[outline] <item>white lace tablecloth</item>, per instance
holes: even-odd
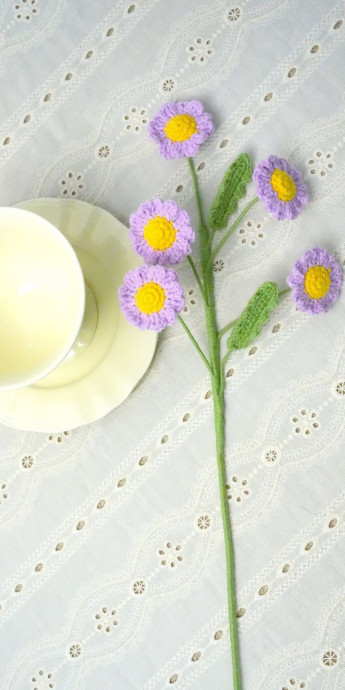
[[[147,135],[146,123],[166,100],[199,98],[213,116],[217,129],[196,158],[203,194],[209,204],[227,166],[241,150],[250,154],[254,164],[273,153],[287,158],[304,175],[311,201],[296,221],[276,221],[257,203],[214,264],[220,325],[236,317],[262,280],[276,280],[282,290],[293,261],[307,248],[322,245],[344,263],[345,25],[344,3],[333,0],[132,0],[2,0],[0,7],[0,204],[6,206],[39,196],[80,198],[105,208],[125,223],[143,200],[158,196],[175,199],[197,219],[186,160],[163,161]],[[219,507],[209,378],[178,323],[161,334],[153,364],[130,398],[101,421],[75,430],[49,434],[19,432],[1,426],[0,471],[0,690],[160,690],[167,688],[202,690],[231,690],[223,539]],[[345,686],[345,463],[345,293],[326,316],[313,317],[297,312],[287,294],[253,346],[234,354],[227,371],[228,474],[230,505],[234,523],[239,624],[244,690],[342,690]],[[193,275],[186,264],[180,272],[186,295],[185,319],[200,341],[205,344],[202,308]]]

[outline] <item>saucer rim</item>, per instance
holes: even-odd
[[[142,365],[134,377],[127,374],[128,380],[121,380],[121,394],[111,395],[109,388],[109,381],[104,378],[103,367],[97,367],[79,381],[56,388],[37,388],[30,386],[0,393],[0,422],[12,428],[30,431],[45,432],[56,432],[62,429],[73,429],[96,421],[100,419],[124,402],[145,374],[151,363],[156,349],[158,334],[153,331],[141,331],[130,325],[124,320],[120,319],[120,323],[133,335],[132,347],[138,341],[138,347],[134,347],[136,366],[138,357],[142,356]],[[79,199],[64,199],[57,197],[41,197],[34,199],[28,199],[19,203],[15,207],[41,214],[26,205],[45,204],[56,207],[61,206],[70,206],[76,208],[82,208],[84,212],[91,209],[102,217],[107,216],[112,228],[113,239],[118,239],[118,232],[123,228],[126,232],[121,239],[121,243],[125,243],[126,255],[130,255],[133,260],[133,265],[126,265],[124,273],[141,263],[140,259],[133,251],[126,226],[107,210]],[[74,401],[78,403],[78,390],[95,372],[99,368],[100,370],[99,383],[100,387],[92,400],[92,412],[86,412],[82,405],[73,413],[73,418],[64,418],[60,411],[58,420],[52,409],[54,405],[54,396],[61,396],[61,391],[68,391],[70,395],[74,396]],[[73,249],[83,248],[82,243],[73,244],[73,240],[69,239],[65,225],[58,230],[71,242]],[[115,362],[111,359],[112,351],[112,346],[103,361],[107,362],[109,371],[114,369]],[[24,410],[31,409],[33,404],[35,408],[35,420]],[[145,353],[140,346],[140,339],[145,343]]]

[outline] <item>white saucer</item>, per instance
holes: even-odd
[[[0,392],[0,422],[14,428],[44,432],[51,432],[74,428],[99,419],[125,400],[148,368],[156,348],[157,334],[151,331],[143,331],[128,324],[120,311],[116,292],[123,281],[125,273],[141,264],[140,258],[133,252],[128,235],[128,229],[109,213],[102,209],[78,200],[45,198],[21,202],[18,207],[35,213],[47,219],[63,233],[74,247],[82,267],[86,284],[91,290],[96,301],[98,312],[96,329],[89,345],[80,349],[72,358],[68,358],[51,374],[31,387]]]

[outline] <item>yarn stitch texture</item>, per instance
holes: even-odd
[[[273,282],[264,282],[258,289],[249,301],[247,305],[233,329],[231,334],[227,341],[228,350],[232,351],[247,347],[255,337],[259,335],[264,324],[268,319],[271,312],[277,305],[279,299],[277,285]]]
[[[128,321],[143,330],[149,329],[159,331],[175,321],[177,313],[183,309],[184,303],[183,291],[176,273],[173,269],[166,269],[161,266],[142,266],[127,273],[124,280],[124,284],[120,287],[118,295],[121,308]]]
[[[185,256],[191,253],[191,244],[195,238],[195,233],[191,226],[190,219],[187,212],[183,210],[172,200],[163,202],[160,198],[152,201],[147,201],[141,204],[137,211],[130,216],[130,237],[135,251],[149,264],[179,264]]]
[[[202,104],[196,100],[164,104],[148,125],[148,131],[149,135],[153,141],[159,144],[160,150],[160,154],[166,159],[195,156],[200,146],[213,133],[213,123],[210,115],[204,111]]]
[[[292,289],[292,296],[298,308],[302,311],[312,314],[317,314],[322,312],[326,312],[339,296],[342,282],[342,273],[340,267],[331,254],[322,248],[316,247],[317,248],[307,250],[300,259],[295,262],[292,273],[287,277],[287,283]]]
[[[263,202],[267,211],[279,220],[287,219],[294,219],[301,213],[303,205],[307,203],[308,199],[307,190],[299,172],[290,166],[290,164],[285,159],[272,155],[266,160],[260,162],[256,167],[253,174],[253,179],[256,185],[256,191],[257,195]]]
[[[238,157],[230,166],[223,179],[210,210],[209,217],[209,227],[215,230],[220,230],[226,227],[229,218],[237,209],[239,199],[244,198],[246,191],[246,184],[250,182],[252,178],[252,171],[250,157],[246,154],[242,153]]]
[[[195,118],[188,114],[181,115],[176,115],[169,120],[168,121],[164,129],[167,138],[174,142],[182,142],[188,140],[193,135],[198,133],[197,124]]]

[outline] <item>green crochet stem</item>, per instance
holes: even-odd
[[[208,273],[208,268],[209,254],[208,250],[209,244],[209,231],[204,219],[202,204],[198,181],[193,159],[188,157],[188,162],[192,177],[199,217],[199,229],[200,252],[204,294],[203,295],[205,304],[209,307],[209,291],[206,284],[205,277]]]
[[[227,597],[233,681],[233,690],[242,690],[237,617],[236,582],[235,575],[235,560],[231,521],[226,487],[227,481],[225,459],[225,402],[224,398],[225,382],[225,365],[231,353],[229,349],[221,359],[220,344],[221,337],[237,323],[238,319],[233,320],[219,331],[217,324],[213,272],[212,268],[214,258],[251,207],[258,201],[257,197],[248,203],[212,252],[212,242],[215,232],[209,230],[205,223],[199,185],[194,163],[192,158],[187,158],[192,177],[199,217],[199,231],[201,266],[201,278],[191,257],[187,257],[199,287],[204,303],[209,352],[209,360],[204,354],[184,320],[178,316],[180,322],[206,366],[211,376],[214,412],[214,422],[216,441],[216,450],[219,486],[222,519],[224,536],[226,563]],[[279,293],[279,298],[291,290],[287,288]]]
[[[228,324],[222,329],[219,331],[218,336],[219,339],[231,328],[237,323],[238,319],[235,319]]]
[[[279,298],[283,296],[283,295],[288,293],[291,292],[291,288],[289,287],[279,292]]]
[[[210,364],[201,348],[192,334],[189,328],[185,322],[179,314],[178,313],[177,317],[187,334],[194,346],[198,352],[209,371],[212,376],[212,369]]]
[[[187,255],[187,259],[190,265],[197,282],[201,293],[204,300],[205,300],[205,295],[204,291],[203,286],[196,268],[194,263],[192,259],[189,255]]]
[[[188,157],[188,161],[192,176],[199,215],[199,228],[202,280],[205,297],[204,301],[207,333],[208,339],[212,389],[213,393],[214,421],[216,440],[216,450],[222,521],[223,525],[226,559],[227,594],[233,681],[233,690],[242,690],[241,677],[238,629],[236,611],[237,611],[234,550],[230,514],[226,486],[225,445],[225,406],[223,384],[223,375],[221,366],[220,343],[217,325],[212,264],[212,255],[209,243],[209,232],[205,224],[198,182],[193,160]]]

